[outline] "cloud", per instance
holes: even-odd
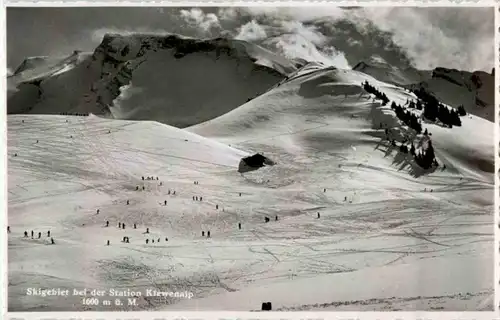
[[[180,15],[189,25],[198,27],[203,31],[210,34],[211,29],[216,28],[220,28],[220,23],[218,17],[213,13],[209,13],[207,14],[198,8],[192,8],[189,10],[180,10]]]
[[[265,39],[268,37],[265,28],[257,23],[256,20],[252,20],[252,21],[247,23],[240,27],[238,31],[239,31],[238,35],[234,37],[235,39],[249,41],[255,41]]]
[[[413,60],[416,67],[420,69],[429,69],[441,66],[462,69],[477,70],[481,69],[490,71],[494,63],[494,9],[480,8],[380,8],[373,7],[360,9],[358,15],[370,20],[380,30],[390,32],[394,43],[403,48],[408,55]]]
[[[468,70],[481,70],[490,71],[494,64],[494,12],[492,8],[449,7],[445,8],[434,7],[426,8],[404,7],[373,7],[343,8],[331,6],[309,7],[263,7],[223,8],[218,10],[218,15],[226,20],[239,19],[245,15],[254,21],[270,36],[276,36],[276,26],[281,32],[299,35],[313,43],[323,53],[331,48],[337,51],[339,46],[345,48],[344,44],[337,41],[344,41],[352,46],[370,48],[375,51],[384,49],[388,52],[387,57],[391,56],[395,59],[403,58],[402,54],[409,58],[415,67],[422,69],[431,69],[438,66]],[[336,26],[347,20],[356,29],[356,33],[364,38],[350,39],[342,28],[347,25]],[[363,55],[345,51],[345,55],[357,57]],[[324,27],[321,32],[313,27],[319,23]],[[344,32],[345,36],[336,38],[335,36]],[[323,47],[327,38],[328,45]]]

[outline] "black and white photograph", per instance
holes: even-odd
[[[417,7],[306,5],[275,6],[149,7],[6,7],[7,229],[8,312],[149,311],[409,311],[494,311],[494,301],[495,95],[495,8],[477,6]]]

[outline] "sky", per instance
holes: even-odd
[[[186,36],[204,38],[226,36],[259,44],[289,58],[299,58],[318,61],[342,68],[349,68],[361,61],[381,61],[400,67],[415,67],[419,69],[430,69],[442,67],[471,71],[480,70],[490,72],[494,65],[494,8],[451,7],[447,8],[385,7],[340,8],[332,6],[324,7],[216,7],[187,8],[179,7],[120,7],[7,8],[7,68],[13,70],[28,56],[67,56],[75,50],[92,51],[97,47],[106,33],[178,33]]]

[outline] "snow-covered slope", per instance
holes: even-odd
[[[17,91],[13,90],[8,101],[8,113],[52,114],[69,113],[88,113],[107,115],[120,119],[153,120],[181,127],[205,121],[225,113],[266,90],[279,81],[287,74],[296,70],[295,64],[262,48],[242,41],[222,39],[196,40],[173,35],[159,36],[135,34],[126,36],[118,35],[106,35],[95,52],[77,63],[74,58],[82,55],[76,54],[57,63],[42,63],[9,78],[9,88],[17,87]]]
[[[32,310],[113,310],[107,306],[83,307],[79,298],[27,297],[24,289],[36,282],[40,287],[94,288],[141,291],[137,307],[125,306],[121,309],[212,310],[257,310],[265,300],[273,302],[273,310],[493,310],[493,123],[474,116],[462,117],[462,127],[444,128],[428,123],[422,124],[430,133],[439,163],[448,168],[424,173],[408,155],[399,152],[386,141],[380,123],[389,128],[395,140],[406,134],[419,145],[427,140],[400,123],[389,106],[382,106],[363,90],[360,84],[366,80],[400,105],[416,96],[394,85],[385,83],[358,71],[321,68],[319,64],[309,64],[266,93],[219,117],[182,130],[151,122],[136,122],[84,117],[17,115],[8,117],[9,223],[9,307],[11,311]],[[260,151],[277,164],[241,175],[236,171],[240,158]],[[193,292],[193,300],[144,296],[147,289]],[[42,240],[23,238],[23,231],[42,232]],[[50,229],[57,244],[50,246],[45,233]],[[160,180],[142,181],[141,176],[158,176]],[[211,238],[201,237],[201,232],[211,230]],[[116,228],[119,222],[126,223],[126,230]],[[131,243],[119,242],[128,235]]]
[[[411,67],[402,70],[383,61],[359,62],[353,69],[368,74],[381,81],[403,86],[414,89],[423,87],[429,92],[436,96],[438,99],[451,106],[456,107],[463,105],[468,112],[488,120],[494,123],[494,73],[489,74],[481,71],[477,71],[472,73],[453,69],[441,68],[437,68],[431,71],[423,71],[415,69]]]

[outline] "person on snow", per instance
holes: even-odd
[[[200,201],[202,201],[202,197],[200,197]]]
[[[97,209],[96,214],[99,214],[100,213],[100,209]]]
[[[145,187],[143,185],[142,190],[145,190]]]
[[[240,198],[242,194],[241,195],[241,191],[239,194]]]
[[[166,236],[165,241],[168,241],[168,238]]]
[[[207,234],[207,238],[210,238],[210,231],[208,231]]]
[[[31,234],[31,235],[32,240],[34,236],[34,232],[32,229]]]
[[[110,241],[108,239],[107,241],[107,246],[111,245],[110,244]]]
[[[238,227],[240,231],[241,229],[241,223],[238,223]]]
[[[139,186],[136,186],[136,191],[138,191],[139,190]]]
[[[154,243],[154,239],[152,239],[152,243]]]
[[[17,153],[16,154],[15,152],[14,157],[17,157]]]
[[[275,219],[275,221],[278,221],[278,216],[276,214]]]
[[[8,233],[12,232],[10,230],[10,226],[7,226],[7,233]]]
[[[320,213],[318,211],[317,216],[318,220],[320,217]]]
[[[39,143],[39,140],[36,140],[36,143]]]
[[[55,242],[53,238],[51,238],[51,244],[55,244]]]
[[[157,176],[156,178],[157,182],[159,179]]]
[[[160,242],[160,238],[158,238],[157,243],[159,243]]]
[[[167,200],[165,200],[164,203],[165,207],[167,204]]]
[[[146,233],[149,233],[149,228],[147,228],[146,231]]]
[[[344,201],[347,201],[347,196],[345,196]]]
[[[177,194],[176,193],[176,191],[173,191],[173,195]]]
[[[106,227],[109,227],[109,221],[106,221]]]
[[[162,186],[162,182],[160,182],[159,185]]]
[[[122,224],[123,223],[119,222],[118,227],[121,229]]]
[[[206,232],[202,231],[202,235],[204,238],[205,234],[205,233]]]
[[[122,227],[124,230],[125,228],[125,224],[123,222]]]
[[[218,209],[218,207],[220,206],[216,205],[216,209]]]
[[[126,237],[124,236],[122,240],[122,242],[126,242]]]
[[[326,192],[326,188],[324,188],[324,192]]]
[[[126,243],[131,243],[129,241],[129,237],[126,237]]]
[[[195,196],[193,196],[193,201],[195,201]]]
[[[144,177],[145,176],[142,176],[142,180],[145,180]]]
[[[38,235],[38,239],[42,238],[41,237],[41,234],[43,233],[39,232]]]
[[[47,233],[47,237],[50,237],[51,231],[50,233],[50,229]]]
[[[195,195],[195,200],[198,201],[198,197],[196,196]]]
[[[134,224],[134,229],[138,228],[137,227],[135,223]]]
[[[146,244],[148,244],[149,243],[149,239],[146,239]]]
[[[28,233],[26,230],[24,233],[24,237],[28,237]]]
[[[127,205],[129,205],[129,200],[127,200]]]

